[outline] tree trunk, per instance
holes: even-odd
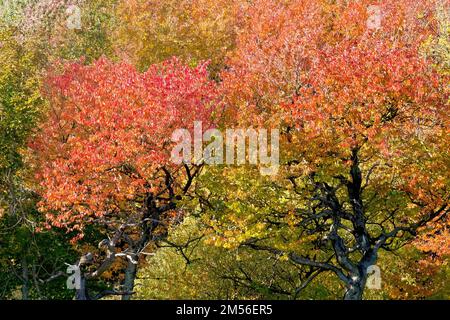
[[[347,289],[344,296],[344,300],[362,300],[363,295],[366,284],[367,278],[367,270],[363,263],[363,266],[359,267],[359,272],[355,274],[351,275],[351,282],[348,284]]]
[[[362,288],[361,284],[351,284],[345,293],[344,298],[344,300],[362,300],[363,290],[363,286]]]
[[[130,261],[128,261],[127,267],[125,271],[125,277],[123,285],[123,291],[129,293],[133,292],[136,277],[137,273],[137,265],[133,263]],[[122,300],[131,300],[131,294],[127,294],[122,296]]]
[[[22,257],[21,266],[22,264],[22,286],[21,290],[22,296],[22,300],[28,300],[29,296],[29,274],[27,261],[25,257]]]
[[[81,274],[80,281],[80,285],[79,289],[76,289],[76,294],[75,299],[78,300],[89,300],[89,297],[87,291],[86,284],[86,280],[84,276],[82,275]]]
[[[32,274],[34,287],[39,298],[40,299],[42,299],[43,298],[41,293],[40,286],[38,280],[38,278],[36,270],[36,265],[34,262],[32,265]]]

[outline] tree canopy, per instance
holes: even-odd
[[[0,3],[0,281],[0,299],[118,299],[400,299],[449,298],[449,121],[449,1],[291,0],[156,0],[148,1],[93,0],[20,0]],[[278,161],[270,175],[262,175],[264,151]],[[76,272],[76,289],[67,288],[67,268]],[[382,283],[374,290],[372,281],[380,271]],[[178,151],[185,156],[180,162],[172,157]],[[235,152],[242,160],[229,163]]]

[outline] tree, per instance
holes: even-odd
[[[438,2],[436,10],[436,26],[437,32],[428,38],[424,45],[424,52],[432,61],[436,70],[445,77],[450,74],[450,20],[448,6],[445,2]],[[442,219],[425,233],[425,235],[416,241],[415,245],[423,251],[431,256],[433,261],[441,260],[445,262],[445,258],[449,255],[450,239],[448,231],[448,221]],[[444,137],[440,140],[442,150],[445,150],[448,140]],[[450,101],[448,95],[447,89],[447,106]]]
[[[239,9],[239,2],[234,0],[225,0],[215,1],[197,0],[193,1],[157,0],[149,1],[135,0],[119,3],[116,12],[117,18],[120,22],[116,32],[117,38],[115,46],[120,56],[128,59],[140,69],[145,70],[149,65],[160,62],[173,56],[177,56],[187,63],[194,65],[204,60],[211,60],[210,70],[214,75],[224,67],[224,59],[226,52],[233,48]]]
[[[420,251],[411,244],[396,252],[396,255],[389,254],[380,254],[380,259],[383,259],[384,264],[382,273],[384,286],[383,290],[385,299],[413,299],[417,300],[430,299],[440,299],[444,300],[448,299],[449,292],[449,285],[447,279],[450,271],[448,265],[445,261],[437,263],[429,258],[435,255],[431,252],[425,253]]]
[[[29,197],[22,199],[16,215],[8,213],[1,217],[0,224],[0,279],[2,286],[0,293],[0,299],[71,299],[73,294],[66,287],[66,267],[64,263],[76,259],[77,255],[76,249],[68,246],[69,240],[67,236],[59,230],[44,232],[36,232],[35,225],[42,221],[42,217],[35,207],[36,200],[29,196],[27,192],[22,192]]]
[[[19,43],[14,36],[16,30],[14,27],[0,26],[0,42],[2,47],[1,56],[0,91],[1,95],[0,99],[0,129],[2,133],[0,137],[0,171],[15,170],[19,167],[22,160],[19,153],[35,123],[39,114],[39,109],[43,102],[38,91],[39,85],[38,64],[39,55],[34,52],[30,52],[26,46]]]
[[[351,2],[303,1],[299,0],[280,3],[276,1],[256,1],[248,15],[247,29],[237,38],[237,51],[229,56],[229,69],[223,73],[223,86],[230,119],[257,126],[280,125],[284,133],[282,142],[284,151],[281,174],[271,179],[263,179],[238,170],[231,176],[221,175],[221,191],[205,186],[202,200],[205,209],[214,212],[210,223],[218,232],[218,242],[266,251],[317,271],[305,285],[322,272],[333,272],[345,287],[344,299],[361,299],[368,276],[368,267],[375,264],[380,250],[394,250],[411,240],[425,227],[438,228],[441,222],[448,226],[448,151],[445,146],[448,127],[448,78],[434,70],[432,61],[423,54],[422,46],[427,38],[435,33],[435,11],[432,3],[416,3],[408,0],[380,4],[375,11],[381,13],[382,24],[373,24],[368,1]],[[242,187],[242,193],[224,196],[220,193],[230,185]]]
[[[42,222],[42,216],[38,214],[35,206],[39,199],[38,195],[33,191],[32,183],[29,178],[30,164],[25,154],[27,140],[39,121],[45,108],[45,102],[40,92],[44,71],[51,61],[59,57],[72,58],[85,54],[87,61],[100,56],[103,50],[108,53],[108,42],[105,36],[109,21],[108,13],[99,9],[109,6],[109,1],[92,1],[81,6],[80,2],[19,0],[1,2],[0,43],[1,49],[0,94],[0,240],[1,244],[0,265],[3,280],[6,284],[1,297],[12,297],[13,292],[20,286],[22,298],[68,298],[68,291],[63,289],[66,281],[61,277],[66,267],[63,263],[74,259],[76,248],[70,246],[68,238],[60,229],[37,233],[36,226]],[[72,30],[68,28],[66,10],[70,4],[79,4],[83,30]]]
[[[49,62],[62,58],[71,60],[83,57],[89,62],[97,59],[104,55],[111,58],[115,56],[113,50],[113,41],[111,35],[115,25],[115,16],[114,11],[116,0],[108,0],[83,1],[79,0],[53,0],[37,1],[33,0],[27,2],[22,11],[22,17],[17,25],[20,31],[17,36],[28,41],[32,40],[37,48],[46,53],[41,57]]]
[[[143,255],[148,244],[166,236],[169,225],[179,222],[183,217],[183,211],[177,207],[177,200],[188,192],[201,167],[196,165],[174,165],[170,159],[172,131],[179,128],[192,128],[195,120],[202,121],[206,130],[212,123],[212,116],[216,102],[215,84],[207,79],[206,63],[190,69],[175,58],[151,67],[144,73],[140,73],[132,66],[125,63],[114,64],[103,58],[90,65],[73,63],[57,67],[47,78],[45,91],[50,103],[48,117],[32,145],[38,160],[36,178],[40,183],[43,200],[40,206],[48,221],[47,228],[56,227],[65,228],[72,233],[74,241],[82,238],[86,225],[100,225],[109,236],[98,245],[105,255],[104,260],[87,253],[77,264],[98,262],[98,268],[90,268],[83,276],[82,287],[78,292],[78,299],[94,298],[83,285],[85,280],[97,279],[120,257],[127,259],[123,289],[111,293],[122,294],[128,299],[133,289],[139,258]]]
[[[231,250],[218,246],[211,245],[214,235],[202,222],[202,218],[191,215],[169,233],[169,237],[160,242],[157,250],[153,256],[147,258],[147,265],[140,269],[137,290],[137,299],[283,299],[293,299],[300,298],[296,291],[302,280],[308,278],[308,270],[303,270],[290,261],[284,261],[265,252],[255,251],[248,248],[238,248]],[[331,293],[318,287],[313,285],[305,297],[320,299],[334,297]]]
[[[23,246],[18,244],[22,239],[15,244],[12,239],[18,240],[19,235],[28,234],[24,229],[28,230],[32,227],[27,218],[28,201],[32,198],[26,188],[22,187],[19,172],[23,165],[23,160],[21,154],[25,146],[26,141],[36,122],[43,102],[39,95],[38,56],[35,52],[30,52],[25,44],[21,44],[15,37],[16,27],[1,23],[0,28],[0,43],[1,47],[0,58],[0,223],[2,235],[0,239],[2,248],[10,252],[0,257],[2,270],[11,268],[21,274],[26,274],[28,255]],[[11,264],[11,252],[17,253],[13,268]],[[11,285],[17,285],[17,281],[7,281]],[[27,297],[27,290],[23,290],[23,297]],[[14,274],[10,274],[11,279],[17,280]],[[14,230],[14,226],[19,226],[18,230]],[[25,281],[18,281],[25,286]],[[11,291],[5,290],[5,295]]]

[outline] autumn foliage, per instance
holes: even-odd
[[[238,22],[241,3],[235,0],[218,0],[214,1],[202,0],[189,1],[183,0],[154,0],[150,1],[135,0],[119,2],[116,11],[119,18],[123,22],[115,32],[118,40],[115,44],[119,56],[132,62],[140,68],[145,68],[151,64],[160,62],[173,56],[177,56],[187,63],[196,64],[203,60],[211,60],[210,71],[215,74],[224,67],[224,60],[226,53],[234,47],[234,40]]]
[[[176,128],[191,128],[194,121],[203,121],[206,129],[211,122],[216,99],[214,83],[208,80],[205,63],[191,69],[174,58],[161,64],[152,66],[144,73],[139,73],[133,66],[123,63],[116,64],[102,58],[91,65],[85,66],[81,62],[64,65],[62,70],[56,70],[46,79],[45,92],[51,103],[47,120],[32,144],[40,159],[37,176],[43,191],[41,206],[50,224],[59,227],[66,227],[70,230],[82,230],[84,225],[95,219],[125,211],[130,213],[138,210],[134,204],[147,193],[160,193],[161,167],[171,168],[170,156],[171,134]]]
[[[370,212],[388,212],[396,207],[401,211],[402,222],[411,222],[448,203],[448,148],[446,144],[448,132],[448,78],[435,68],[432,58],[425,53],[424,42],[435,35],[438,27],[433,17],[434,6],[429,3],[410,1],[383,2],[376,6],[382,14],[378,24],[371,18],[370,1],[360,1],[347,4],[343,1],[336,2],[299,0],[295,1],[261,1],[249,10],[246,30],[237,37],[238,48],[229,57],[229,70],[223,73],[223,85],[231,121],[261,126],[272,126],[276,123],[284,127],[284,161],[289,164],[286,173],[288,179],[306,177],[313,173],[328,182],[346,182],[356,155],[360,160],[359,168],[365,176],[364,192],[369,200],[372,196],[380,199],[375,208],[366,208]],[[445,214],[431,227],[436,233],[420,243],[446,255],[449,247],[448,218]]]
[[[92,0],[21,0],[9,8],[0,7],[0,237],[0,287],[0,298],[15,298],[20,290],[23,299],[71,296],[48,285],[64,273],[67,264],[79,266],[81,286],[74,291],[76,300],[100,299],[112,295],[124,298],[166,298],[319,299],[422,299],[431,297],[448,298],[450,241],[449,162],[450,4],[448,0],[281,0]],[[202,130],[253,129],[279,130],[279,161],[275,175],[261,176],[258,164],[209,164],[200,160],[175,164],[170,153],[181,148],[172,138],[176,129],[187,129],[193,134],[195,121],[202,121]],[[379,291],[368,291],[369,269],[379,265],[384,283]],[[73,29],[68,22],[69,18],[81,23]]]

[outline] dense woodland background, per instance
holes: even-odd
[[[448,1],[290,0],[91,0],[20,0],[0,2],[0,299],[449,299],[449,145],[450,5]],[[262,176],[257,165],[209,166],[202,163],[175,166],[170,160],[173,130],[192,127],[194,121],[202,121],[205,128],[280,128],[280,167],[277,176]],[[81,266],[81,289],[66,289],[67,264]],[[367,267],[376,264],[381,270],[381,290],[366,289]]]

